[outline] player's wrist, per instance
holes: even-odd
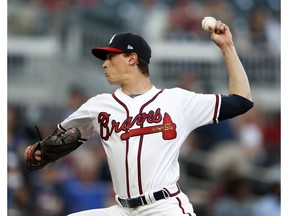
[[[28,151],[30,147],[28,146],[25,150],[23,156],[25,161],[26,160],[27,160],[28,157],[27,156]]]
[[[223,51],[231,49],[234,50],[235,48],[235,46],[233,42],[229,42],[227,43],[223,43],[222,47],[221,45],[220,48],[222,51]]]
[[[31,160],[33,155],[32,156],[33,152],[34,151],[32,151],[35,144],[28,146],[25,150],[24,155],[23,155],[25,160]]]
[[[225,44],[220,47],[221,51],[224,56],[224,57],[231,54],[236,52],[236,49],[233,43],[228,43],[230,44]]]
[[[24,159],[27,160],[32,160],[36,159],[34,157],[35,151],[37,147],[37,143],[32,145],[31,145],[27,147],[24,153]]]

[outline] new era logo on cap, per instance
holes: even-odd
[[[125,52],[134,52],[140,57],[144,59],[149,63],[150,62],[151,54],[151,49],[147,42],[139,35],[132,33],[120,33],[112,36],[110,40],[109,45],[106,47],[97,47],[92,49],[92,51],[93,55],[102,60],[106,60],[106,55],[110,52],[120,53]]]

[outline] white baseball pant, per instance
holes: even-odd
[[[105,208],[88,210],[74,213],[67,215],[70,216],[172,216],[170,215],[177,216],[197,216],[194,212],[193,208],[186,195],[182,192],[176,196],[167,199],[163,199],[151,204],[137,207],[132,209],[127,208],[123,208],[120,204]]]

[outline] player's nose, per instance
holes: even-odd
[[[107,68],[107,60],[104,60],[103,64],[102,65],[103,68]]]

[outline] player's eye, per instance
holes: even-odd
[[[106,60],[110,60],[119,53],[108,53],[106,56]]]

